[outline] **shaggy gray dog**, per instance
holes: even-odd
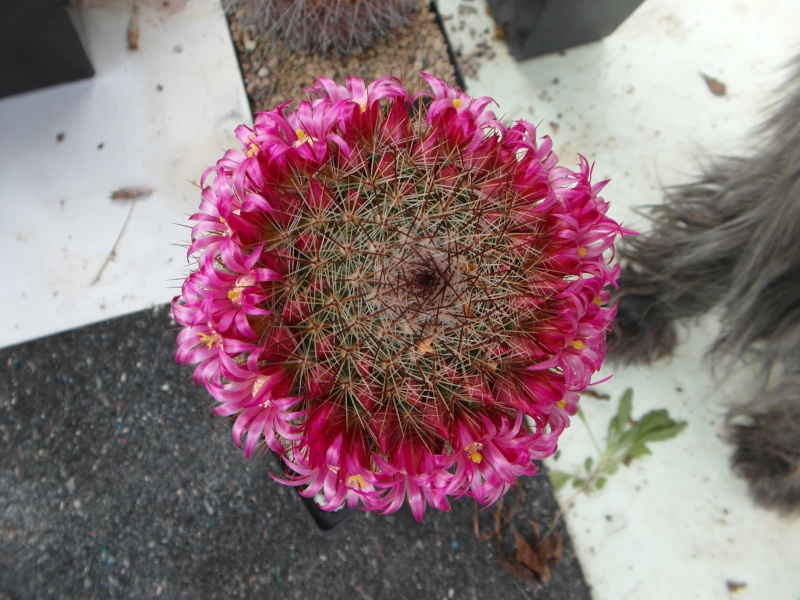
[[[664,204],[647,209],[654,225],[648,234],[628,240],[619,253],[624,270],[618,295],[618,317],[609,344],[610,356],[621,362],[649,362],[671,354],[676,343],[675,321],[719,309],[722,315],[722,331],[710,350],[712,357],[729,361],[758,360],[768,378],[762,392],[730,411],[728,421],[729,438],[736,447],[732,460],[734,469],[748,480],[756,501],[784,513],[800,512],[800,273],[800,57],[794,74],[786,84],[782,102],[754,137],[762,143],[750,156],[716,159],[696,182],[668,190]]]

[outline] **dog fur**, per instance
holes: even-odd
[[[722,330],[709,351],[714,360],[757,361],[764,373],[770,373],[762,392],[729,411],[728,438],[736,446],[732,459],[733,469],[748,480],[752,494],[759,503],[782,513],[800,512],[800,278],[800,56],[778,103],[768,121],[753,135],[754,147],[748,157],[716,158],[694,183],[667,190],[664,204],[646,209],[653,229],[644,236],[630,238],[619,251],[623,272],[617,294],[618,316],[609,343],[610,358],[622,363],[649,362],[671,355],[677,342],[676,321],[701,315],[715,308],[721,312]]]

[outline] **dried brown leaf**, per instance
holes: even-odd
[[[534,574],[537,578],[541,578],[543,582],[549,580],[550,576],[549,567],[547,561],[547,557],[542,555],[542,553],[537,551],[541,546],[535,549],[515,528],[513,534],[515,539],[516,551],[516,561]]]
[[[502,498],[497,502],[493,520],[493,530],[487,534],[482,534],[480,528],[478,504],[474,503],[474,532],[477,538],[482,541],[487,541],[493,537],[501,539],[505,528],[516,513],[522,500],[522,492],[521,488],[518,484],[513,487],[515,495],[515,499],[514,503],[506,515],[503,512],[505,497]]]
[[[473,523],[474,533],[477,539],[484,542],[489,540],[494,537],[495,537],[496,533],[494,530],[486,534],[481,533],[480,528],[479,515],[479,511],[477,501],[474,505],[474,516]]]
[[[535,572],[531,570],[518,561],[508,556],[500,549],[498,559],[501,565],[513,575],[522,579],[535,583],[539,583],[540,581]]]
[[[532,541],[528,541],[516,528],[512,528],[516,549],[516,555],[512,558],[503,551],[502,546],[498,542],[499,559],[502,565],[514,575],[538,583],[547,583],[551,577],[550,565],[560,563],[563,557],[563,534],[559,533],[548,536],[542,539],[539,538],[539,529],[533,522],[528,520],[535,528],[534,536]]]
[[[498,559],[501,565],[514,576],[536,583],[546,583],[551,578],[550,565],[561,562],[563,554],[563,534],[549,534],[541,538],[541,530],[533,519],[525,519],[532,532],[530,541],[517,530],[511,523],[523,499],[521,487],[517,484],[514,488],[515,494],[515,501],[508,511],[504,511],[504,497],[498,502],[493,519],[493,531],[483,534],[480,527],[478,505],[474,504],[474,533],[479,540],[488,541],[493,537],[497,539]],[[513,556],[507,554],[503,548],[503,538],[510,526],[517,552]]]

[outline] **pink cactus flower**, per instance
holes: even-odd
[[[281,454],[290,474],[275,477],[317,499],[326,511],[348,505],[390,514],[407,502],[418,521],[428,506],[448,511],[450,499],[466,495],[487,506],[502,496],[520,476],[537,473],[537,460],[550,456],[605,354],[605,336],[616,311],[607,302],[619,272],[611,262],[615,239],[628,232],[606,215],[608,205],[599,195],[606,182],[591,183],[591,165],[581,156],[576,172],[559,165],[550,140],[524,120],[505,126],[489,109],[491,98],[473,98],[424,73],[415,95],[390,76],[371,83],[350,77],[344,86],[320,78],[295,109],[288,103],[256,116],[254,128],[238,127],[239,150],[230,150],[202,176],[202,202],[195,216],[189,255],[196,265],[172,305],[179,325],[177,361],[195,366],[195,381],[205,386],[217,403],[213,411],[231,419],[234,440],[248,456],[261,447]]]

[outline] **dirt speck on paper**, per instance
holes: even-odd
[[[708,88],[714,96],[725,96],[727,92],[727,87],[724,83],[717,79],[702,73],[701,74]]]
[[[585,396],[600,400],[604,400],[606,401],[610,400],[610,395],[606,393],[600,393],[592,389],[588,389],[581,392],[581,396]]]
[[[141,198],[149,197],[154,192],[153,188],[142,186],[127,186],[116,189],[108,196],[113,200],[135,200]]]
[[[131,14],[126,32],[127,38],[127,46],[129,50],[135,51],[139,49],[139,28],[138,13],[139,11],[138,4],[133,3],[131,10]]]
[[[734,593],[739,591],[747,587],[747,584],[743,582],[737,582],[730,580],[726,580],[726,587],[729,592]]]

